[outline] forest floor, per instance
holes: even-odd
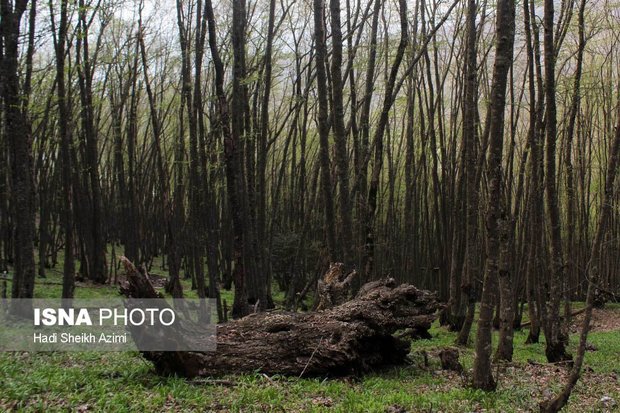
[[[473,362],[473,348],[460,348],[461,360],[465,368],[464,375],[441,370],[438,359],[432,356],[440,349],[452,345],[456,335],[435,324],[431,329],[432,339],[412,342],[410,366],[390,368],[357,378],[293,378],[256,374],[225,377],[212,380],[190,380],[155,375],[152,366],[136,352],[102,353],[0,353],[0,411],[21,411],[44,412],[52,411],[175,412],[185,411],[230,412],[324,412],[510,412],[537,411],[538,402],[560,390],[568,371],[562,366],[546,364],[544,354],[544,343],[524,345],[528,330],[516,331],[514,362],[494,366],[494,374],[498,381],[498,390],[491,394],[469,388],[467,381]],[[587,354],[584,373],[565,411],[574,412],[620,412],[620,304],[610,304],[603,310],[596,310],[589,340],[593,347]],[[78,286],[75,293],[78,298],[108,297],[118,294],[114,287],[98,287],[86,283]],[[39,298],[60,296],[60,275],[50,274],[45,284],[38,284],[34,294]],[[576,323],[570,343],[573,352],[578,339]],[[430,356],[428,364],[424,363],[424,353]]]

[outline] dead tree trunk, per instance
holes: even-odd
[[[428,329],[436,317],[436,311],[439,306],[434,293],[418,289],[410,284],[396,285],[394,279],[389,278],[365,284],[354,299],[326,311],[302,313],[275,311],[252,314],[241,319],[218,325],[217,330],[217,350],[213,352],[142,352],[143,356],[154,364],[158,374],[175,374],[186,377],[209,376],[260,371],[269,374],[279,374],[299,376],[340,375],[360,373],[379,366],[405,363],[410,346],[409,337],[428,337]],[[120,290],[127,297],[154,298],[160,297],[146,274],[137,270],[124,256],[121,260],[127,272],[127,282]],[[399,330],[407,330],[410,334],[398,337],[392,335]],[[132,331],[132,334],[148,334],[148,331]]]

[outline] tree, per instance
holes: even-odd
[[[80,138],[85,149],[84,166],[88,180],[84,179],[82,189],[79,193],[81,206],[84,211],[84,218],[82,222],[82,236],[85,247],[82,263],[88,277],[98,283],[105,283],[107,279],[105,254],[106,248],[106,239],[103,228],[103,217],[101,187],[99,171],[99,163],[98,132],[95,126],[95,113],[93,92],[94,64],[90,51],[89,36],[92,18],[86,14],[90,8],[86,6],[84,0],[78,0],[78,31],[76,49],[76,59],[81,106],[80,110],[81,128]],[[104,21],[98,34],[99,38],[103,34],[106,22]],[[93,14],[98,12],[98,5],[93,8]]]
[[[540,406],[542,412],[558,412],[566,405],[573,389],[579,379],[584,360],[589,329],[593,311],[595,292],[598,286],[601,269],[600,265],[604,239],[613,212],[614,186],[620,163],[620,101],[617,106],[617,124],[615,130],[615,136],[612,142],[609,154],[609,158],[604,186],[603,202],[600,214],[587,268],[588,284],[585,314],[582,324],[578,348],[574,363],[571,369],[565,388],[554,398],[542,402]],[[583,1],[580,14],[583,14]]]
[[[57,30],[54,15],[52,0],[49,4],[56,58],[56,74],[58,106],[58,125],[60,138],[62,171],[63,199],[63,229],[65,237],[63,280],[63,286],[62,297],[68,299],[73,298],[75,285],[74,240],[73,205],[72,174],[71,149],[72,139],[69,125],[70,109],[68,102],[66,89],[65,68],[66,47],[68,26],[68,0],[62,0],[60,6],[60,18]]]
[[[545,195],[550,237],[551,274],[549,282],[549,299],[547,307],[547,316],[544,322],[544,329],[546,340],[546,355],[549,362],[563,361],[572,358],[566,352],[566,345],[567,337],[562,336],[561,328],[560,307],[564,274],[564,265],[560,216],[556,183],[556,144],[557,134],[555,72],[556,51],[554,41],[554,0],[545,0],[543,25],[544,29],[544,61],[546,106],[545,117],[545,136],[546,140],[545,163]]]
[[[528,310],[531,323],[526,343],[537,343],[539,339],[541,311],[543,305],[539,288],[538,279],[541,257],[539,249],[541,245],[541,235],[539,229],[543,222],[542,199],[543,183],[543,145],[542,130],[544,107],[544,92],[542,85],[538,41],[538,30],[535,22],[530,19],[533,12],[533,6],[526,0],[523,6],[527,53],[528,57],[528,70],[530,109],[528,132],[528,137],[532,142],[530,146],[529,197],[530,201],[527,210],[531,222],[527,229],[530,242],[527,250],[526,285],[527,292]]]
[[[233,3],[234,51],[233,90],[231,110],[233,115],[230,115],[226,94],[224,90],[224,67],[220,57],[217,43],[215,21],[211,0],[205,0],[205,14],[208,22],[209,38],[209,44],[215,69],[215,84],[219,116],[217,127],[221,130],[224,140],[225,164],[228,200],[233,226],[233,257],[234,261],[233,278],[235,285],[235,293],[232,313],[233,317],[241,317],[248,314],[247,292],[246,287],[247,269],[245,252],[249,241],[245,238],[247,232],[245,219],[247,219],[244,187],[242,170],[243,166],[242,159],[241,136],[243,128],[243,97],[242,82],[244,77],[245,63],[244,57],[245,15],[245,0],[237,0]]]
[[[577,255],[575,238],[577,216],[576,206],[575,183],[575,175],[573,165],[573,143],[575,132],[576,122],[581,100],[581,81],[583,69],[583,61],[586,44],[585,25],[585,13],[586,1],[582,0],[579,7],[578,16],[578,44],[572,96],[565,136],[566,145],[564,157],[565,169],[566,204],[566,220],[567,224],[566,237],[567,271],[567,276],[563,283],[566,301],[564,326],[569,327],[571,309],[570,302],[570,286],[573,281],[574,283],[577,272],[576,259]],[[563,334],[568,334],[568,331],[564,331]]]
[[[142,8],[140,8],[140,13],[138,27],[138,43],[142,65],[144,81],[147,94],[150,112],[150,119],[152,127],[152,133],[154,144],[155,160],[157,172],[159,179],[159,190],[161,194],[163,202],[163,218],[168,244],[168,253],[170,265],[168,289],[175,298],[183,298],[183,293],[178,272],[180,267],[179,260],[179,253],[173,219],[174,214],[172,198],[170,194],[170,180],[167,166],[165,164],[162,143],[162,124],[156,106],[155,97],[153,92],[149,75],[146,47],[144,41],[144,29],[141,16]],[[199,291],[199,296],[204,297],[204,290]]]
[[[456,342],[461,345],[466,345],[468,340],[470,327],[473,321],[475,308],[474,278],[477,271],[476,262],[474,257],[477,246],[479,194],[477,178],[477,153],[478,137],[477,132],[478,128],[477,121],[478,117],[477,102],[476,24],[476,0],[469,0],[467,10],[466,55],[463,112],[463,149],[465,182],[466,212],[465,218],[466,222],[465,234],[465,260],[462,272],[460,307],[457,314],[463,321],[457,321],[456,326],[461,325],[460,332]]]
[[[390,70],[378,125],[373,137],[374,149],[373,167],[370,180],[367,199],[366,236],[364,264],[364,272],[368,278],[373,272],[374,258],[375,250],[374,229],[375,215],[376,211],[380,177],[383,161],[384,135],[387,127],[389,112],[395,100],[395,95],[402,84],[397,82],[397,77],[402,60],[409,41],[407,13],[407,3],[403,0],[399,0],[399,11],[401,35],[395,58]]]
[[[351,264],[353,252],[352,228],[349,183],[348,153],[347,149],[343,97],[342,63],[343,47],[341,24],[340,0],[330,0],[331,31],[332,41],[331,72],[331,81],[332,89],[331,93],[332,101],[331,121],[335,146],[335,159],[338,175],[338,180],[340,187],[340,231],[341,237],[339,241],[342,251],[342,260],[346,263]]]
[[[499,268],[500,241],[499,236],[499,223],[503,213],[499,200],[501,196],[502,174],[502,162],[504,131],[504,115],[506,96],[506,88],[508,73],[512,64],[515,29],[515,3],[511,0],[500,0],[497,4],[496,31],[496,51],[491,92],[491,99],[489,103],[489,128],[490,132],[489,155],[487,163],[489,180],[488,188],[489,194],[486,225],[487,231],[487,254],[476,341],[473,380],[474,387],[485,390],[494,390],[496,385],[491,369],[492,321],[495,293]]]
[[[12,298],[33,298],[35,271],[34,253],[35,217],[34,204],[35,200],[32,159],[32,134],[28,114],[21,102],[20,77],[18,73],[19,44],[21,20],[28,6],[28,0],[19,0],[14,2],[3,0],[0,3],[0,12],[2,19],[0,30],[1,39],[0,48],[0,78],[2,85],[2,96],[4,112],[4,131],[8,144],[10,164],[10,179],[12,199],[11,208],[14,219],[14,228],[12,236],[14,240],[14,271],[12,289]]]
[[[334,204],[333,200],[330,167],[329,144],[328,98],[326,66],[327,62],[327,50],[325,36],[324,13],[325,5],[324,0],[314,0],[313,5],[314,25],[315,59],[317,83],[318,105],[318,115],[317,120],[320,145],[321,184],[323,203],[324,203],[325,231],[327,239],[327,252],[330,261],[337,259],[334,210]]]

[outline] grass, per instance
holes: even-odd
[[[444,383],[442,377],[423,374],[411,368],[396,369],[380,374],[369,375],[357,383],[337,380],[273,378],[267,379],[258,374],[231,378],[237,382],[234,387],[189,382],[178,378],[162,378],[154,375],[149,366],[134,353],[39,353],[30,355],[20,354],[0,354],[0,385],[3,390],[0,406],[6,409],[23,409],[29,411],[45,411],[86,408],[98,411],[191,411],[195,410],[248,411],[384,411],[387,406],[398,405],[416,409],[429,409],[435,406],[456,411],[469,411],[476,406],[491,408],[497,405],[498,396],[459,387],[446,392],[440,390]]]
[[[565,368],[544,364],[544,341],[534,345],[524,345],[528,330],[515,332],[515,355],[513,363],[498,365],[493,373],[498,380],[498,391],[489,394],[467,386],[467,377],[473,365],[474,355],[471,347],[461,349],[461,360],[466,371],[463,377],[455,373],[441,371],[437,358],[432,356],[441,348],[454,345],[455,334],[435,325],[430,329],[434,339],[412,342],[412,365],[374,372],[363,377],[346,379],[266,377],[259,373],[209,380],[191,381],[174,377],[160,377],[154,374],[153,368],[135,352],[103,353],[0,353],[0,411],[46,412],[51,411],[99,411],[132,412],[170,411],[263,412],[384,412],[397,407],[416,412],[461,412],[484,411],[511,412],[536,410],[538,401],[560,389],[565,377]],[[588,370],[577,388],[566,411],[611,411],[618,408],[601,404],[600,398],[607,395],[620,403],[620,331],[594,331],[588,340],[599,350],[587,353],[586,364]],[[100,298],[117,294],[115,287],[82,284],[75,290],[78,298]],[[38,284],[34,294],[40,298],[60,296],[60,286]],[[51,271],[46,282],[59,282],[61,276]],[[422,352],[429,354],[429,366],[424,366]],[[184,281],[185,289],[191,297],[189,281]],[[620,305],[610,306],[620,317]],[[225,292],[224,297],[231,303],[233,298]],[[571,341],[574,348],[578,337],[573,336]],[[281,302],[283,296],[277,295],[276,301]]]
[[[428,370],[413,366],[390,369],[370,374],[358,380],[328,379],[321,378],[303,379],[280,377],[267,378],[258,373],[233,377],[224,377],[225,381],[189,381],[181,378],[156,376],[149,365],[136,353],[0,353],[0,409],[24,411],[65,411],[69,410],[134,412],[157,411],[214,411],[253,412],[257,411],[352,412],[384,412],[389,406],[401,406],[411,411],[434,411],[453,412],[492,411],[510,412],[534,410],[539,397],[531,397],[540,390],[526,381],[519,381],[521,360],[540,355],[542,345],[530,347],[522,344],[526,334],[518,333],[516,337],[516,367],[499,374],[499,387],[496,393],[486,393],[469,388],[459,376],[439,370],[438,362],[432,358]],[[592,342],[599,347],[599,351],[588,354],[587,365],[601,376],[617,370],[617,344],[620,340],[620,331],[592,334]],[[412,345],[413,356],[422,349],[430,353],[437,348],[451,344],[453,335],[434,325],[432,331],[437,335],[435,339],[416,342]],[[618,401],[620,394],[617,379],[614,387],[578,387],[574,405],[569,411],[582,411],[579,399],[585,393],[594,392],[595,400],[607,394]],[[465,349],[462,357],[466,370],[473,364],[473,350]],[[549,383],[549,390],[557,391],[562,381],[556,380]]]
[[[46,278],[36,277],[34,294],[34,298],[59,298],[62,294],[62,270],[64,262],[64,253],[60,250],[57,257],[57,262],[54,268],[46,269]],[[109,285],[96,285],[88,281],[82,283],[76,282],[75,298],[80,299],[89,299],[104,298],[116,295],[118,291],[117,287]],[[181,276],[181,283],[183,287],[184,294],[186,298],[198,298],[197,291],[192,288],[192,280]],[[162,264],[161,257],[155,257],[151,267],[150,273],[167,276],[167,270],[162,270]],[[279,290],[274,283],[272,294],[275,303],[279,304],[283,304],[285,300],[285,294]],[[229,307],[233,304],[233,290],[220,290],[221,299],[226,301]],[[9,294],[12,274],[10,271],[1,275],[7,281]],[[76,259],[75,264],[76,268],[80,269],[80,261]],[[306,297],[305,302],[306,306],[310,304],[310,297]],[[122,255],[122,250],[116,250],[117,255]],[[38,258],[38,253],[34,255]]]

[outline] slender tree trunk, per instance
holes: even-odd
[[[257,293],[257,299],[260,303],[259,308],[263,310],[275,307],[271,293],[272,274],[268,250],[259,242],[267,237],[266,226],[267,193],[266,176],[269,133],[269,107],[271,94],[272,74],[273,70],[272,65],[273,45],[275,34],[275,0],[269,0],[269,11],[267,37],[267,42],[265,53],[263,95],[261,106],[261,121],[258,145],[257,164],[257,186],[256,190],[257,198],[256,225],[257,251],[257,258],[260,269],[257,273],[257,283],[262,285]]]
[[[499,291],[500,295],[499,300],[499,337],[497,351],[494,357],[498,360],[512,361],[513,351],[515,308],[514,302],[515,298],[514,279],[510,258],[514,242],[512,238],[514,231],[514,226],[508,211],[508,207],[504,204],[499,226],[500,250],[500,255],[498,271],[499,279]]]
[[[357,193],[358,204],[357,207],[357,212],[359,219],[358,225],[361,233],[360,239],[366,240],[368,234],[366,232],[366,223],[368,207],[367,204],[367,186],[368,162],[365,160],[370,158],[370,115],[375,79],[377,47],[377,39],[379,15],[382,5],[381,0],[375,0],[371,25],[369,44],[368,60],[366,70],[364,92],[363,98],[361,103],[360,120],[360,139],[358,156],[355,159],[356,165]]]
[[[62,297],[68,299],[73,298],[75,285],[74,240],[73,216],[72,169],[70,149],[72,144],[72,140],[69,125],[70,110],[66,93],[65,66],[65,49],[67,36],[68,14],[68,0],[62,0],[60,6],[60,19],[57,32],[55,26],[53,5],[51,1],[49,5],[56,53],[56,67],[58,107],[58,124],[60,137],[62,182],[63,192],[63,208],[62,217],[65,240]]]
[[[200,173],[198,149],[198,117],[201,109],[198,101],[200,97],[200,74],[202,63],[203,43],[201,37],[201,0],[197,2],[196,19],[196,33],[195,56],[196,83],[194,87],[194,94],[192,94],[192,85],[190,59],[190,35],[186,26],[182,2],[181,0],[177,0],[177,23],[179,31],[179,40],[181,48],[182,63],[183,101],[186,105],[189,125],[189,184],[191,189],[188,193],[189,197],[189,222],[193,230],[189,231],[183,235],[190,238],[187,251],[196,285],[198,295],[201,299],[206,297],[206,290],[203,257],[204,246],[202,234],[204,230],[201,219],[203,207],[202,177]],[[178,281],[172,278],[172,274],[168,285],[173,288]],[[179,139],[185,139],[182,135]]]
[[[148,71],[148,66],[141,15],[142,5],[140,5],[140,12],[138,40],[142,62],[144,81],[149,104],[151,123],[152,125],[157,175],[159,179],[159,190],[163,199],[162,205],[163,211],[163,223],[168,242],[168,255],[174,258],[177,258],[177,250],[176,229],[172,228],[172,218],[174,213],[172,201],[170,194],[170,179],[167,167],[164,160],[161,141],[162,133],[160,118],[156,106],[155,97],[152,89]],[[183,298],[183,293],[178,274],[171,272],[169,275],[169,290],[175,298]],[[169,271],[178,271],[178,265],[175,263],[169,267]]]
[[[205,0],[205,12],[208,24],[209,44],[215,70],[215,83],[219,116],[216,129],[221,129],[224,140],[224,152],[228,202],[228,207],[232,216],[233,232],[233,281],[235,285],[235,292],[232,315],[237,318],[248,314],[247,292],[245,284],[246,278],[246,272],[244,260],[244,235],[245,231],[244,222],[245,207],[242,196],[243,177],[242,170],[243,166],[239,139],[242,122],[239,118],[243,112],[239,107],[243,103],[239,101],[241,84],[239,66],[234,72],[235,79],[233,96],[234,104],[232,108],[233,117],[230,116],[226,94],[224,88],[224,67],[220,57],[217,43],[215,21],[211,0]],[[234,40],[236,52],[236,65],[240,64],[238,54],[242,54],[244,50],[239,50],[239,36],[243,37],[245,16],[245,5],[243,0],[235,0],[233,4],[233,14]]]
[[[512,63],[515,31],[515,5],[514,0],[498,0],[497,5],[496,36],[497,35],[496,52],[489,108],[490,134],[488,166],[489,170],[489,201],[487,217],[487,255],[476,342],[476,351],[474,363],[473,380],[474,387],[485,390],[494,390],[496,384],[491,372],[492,330],[492,321],[495,292],[499,268],[500,243],[499,224],[501,216],[501,207],[498,201],[501,196],[503,138],[504,134],[504,112],[506,97],[507,76]]]
[[[460,345],[466,345],[469,339],[469,333],[473,321],[475,306],[474,281],[478,270],[476,256],[478,228],[479,188],[476,178],[478,137],[477,132],[478,107],[477,98],[478,93],[477,86],[476,31],[476,20],[477,8],[475,0],[469,0],[468,4],[466,25],[467,29],[467,38],[463,114],[463,139],[466,185],[466,222],[465,257],[460,290],[461,295],[460,302],[459,317],[463,317],[456,342]]]
[[[80,92],[81,108],[82,134],[85,141],[85,163],[87,179],[85,177],[85,192],[89,193],[90,197],[89,201],[90,211],[86,228],[88,232],[83,234],[90,239],[87,243],[89,247],[86,253],[88,260],[88,276],[97,283],[105,283],[107,279],[105,251],[106,247],[105,236],[103,228],[103,215],[99,168],[98,133],[95,127],[93,95],[92,85],[93,81],[93,70],[88,41],[90,24],[87,20],[87,14],[88,8],[83,0],[79,0],[78,4],[79,10],[79,30],[78,41],[76,50],[78,63],[77,68]],[[99,30],[103,31],[103,27]]]
[[[333,195],[332,190],[330,167],[329,144],[328,98],[326,66],[327,62],[327,53],[324,17],[325,4],[324,0],[314,0],[314,37],[316,53],[315,58],[318,95],[318,125],[319,133],[321,173],[321,182],[322,194],[325,211],[325,231],[327,239],[327,254],[330,261],[335,260],[337,256]]]
[[[576,120],[580,106],[581,96],[580,85],[582,74],[583,59],[586,44],[585,29],[585,14],[586,0],[582,0],[580,4],[578,15],[578,22],[579,42],[577,52],[577,57],[571,104],[568,117],[568,123],[565,135],[566,144],[565,153],[565,174],[567,218],[566,237],[566,255],[567,257],[566,268],[567,275],[564,284],[565,307],[564,316],[563,330],[562,334],[567,335],[570,324],[571,305],[570,304],[572,286],[578,284],[577,260],[578,256],[575,240],[576,224],[577,220],[576,211],[576,200],[573,163],[573,143],[575,131]]]
[[[128,226],[127,237],[125,248],[125,254],[128,258],[135,257],[133,262],[142,262],[140,252],[139,236],[142,232],[141,218],[138,213],[137,186],[137,172],[136,150],[138,126],[138,106],[140,93],[138,87],[137,73],[139,53],[139,41],[135,41],[132,81],[131,82],[131,95],[127,125],[127,168],[128,183],[127,188],[128,192],[126,201]]]
[[[604,194],[595,237],[592,246],[590,260],[587,267],[588,284],[585,314],[581,330],[579,343],[575,360],[566,385],[562,392],[552,399],[542,402],[540,406],[542,412],[549,412],[554,413],[560,411],[566,404],[579,378],[584,360],[588,334],[592,317],[594,299],[600,275],[601,257],[604,249],[603,245],[609,222],[613,212],[614,190],[614,184],[620,161],[620,101],[617,112],[618,120],[607,167]]]
[[[342,67],[343,44],[342,40],[340,0],[330,0],[331,29],[332,45],[331,71],[332,97],[332,113],[331,120],[333,127],[335,147],[335,158],[340,188],[340,242],[342,253],[342,259],[345,264],[351,264],[353,259],[353,246],[349,183],[348,156],[346,141],[347,137],[344,121],[344,116]]]
[[[529,94],[531,103],[529,133],[532,139],[530,162],[530,178],[529,189],[530,197],[529,208],[530,224],[528,229],[529,233],[530,243],[527,261],[527,287],[528,309],[531,325],[526,343],[538,343],[540,332],[540,323],[544,310],[540,288],[541,264],[542,259],[541,250],[543,246],[540,228],[544,225],[543,216],[543,194],[544,189],[543,180],[544,173],[543,156],[544,141],[543,137],[544,121],[544,92],[540,62],[540,51],[538,39],[538,26],[533,18],[534,14],[533,4],[526,0],[524,0],[524,22],[528,55]]]
[[[395,91],[397,77],[402,60],[409,41],[407,14],[407,5],[406,0],[399,0],[399,10],[401,35],[395,58],[392,64],[386,86],[386,90],[378,125],[373,138],[373,142],[375,148],[372,171],[367,199],[366,236],[364,266],[364,273],[366,277],[370,277],[374,269],[375,245],[375,233],[377,201],[380,177],[383,161],[384,134],[388,125],[389,112],[395,100],[393,95]]]
[[[544,58],[546,110],[545,126],[546,144],[545,173],[545,194],[550,236],[551,273],[549,283],[549,300],[547,304],[547,317],[545,321],[546,355],[549,362],[563,361],[572,358],[566,352],[566,337],[562,337],[561,330],[560,304],[563,296],[562,292],[563,282],[565,275],[561,231],[560,213],[558,197],[556,186],[556,144],[557,134],[555,72],[555,59],[556,54],[554,46],[554,0],[545,0],[543,21],[544,33]]]

